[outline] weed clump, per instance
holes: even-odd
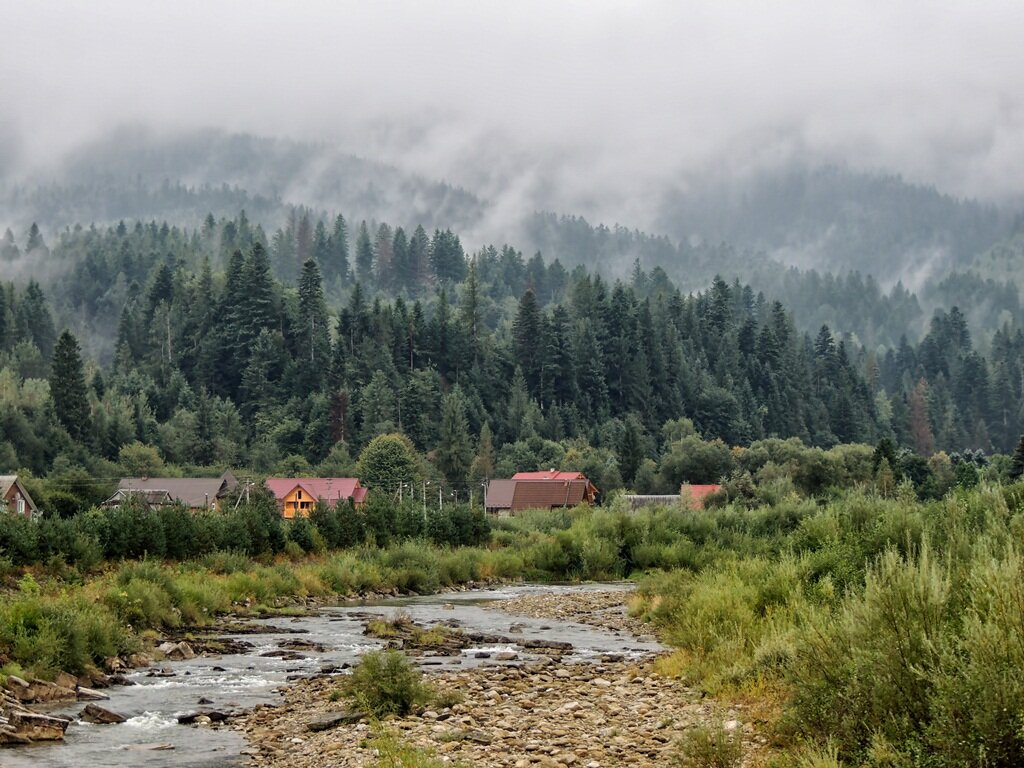
[[[378,717],[392,715],[405,716],[427,703],[431,697],[431,689],[422,681],[422,675],[401,652],[393,651],[373,651],[363,655],[344,687],[343,692],[350,701],[368,714]]]

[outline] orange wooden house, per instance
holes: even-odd
[[[357,509],[365,504],[368,489],[362,486],[358,478],[297,478],[271,477],[266,480],[266,485],[277,501],[282,516],[289,519],[298,516],[307,517],[321,499],[331,506],[342,500],[352,500]]]

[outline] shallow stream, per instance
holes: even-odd
[[[567,594],[628,588],[623,585],[598,584],[577,586],[518,586],[323,608],[317,615],[291,619],[278,618],[257,622],[269,628],[267,633],[230,636],[254,644],[247,653],[161,663],[153,668],[134,671],[129,677],[136,685],[107,689],[110,700],[96,703],[130,718],[121,725],[91,725],[77,720],[69,726],[64,743],[42,744],[0,751],[0,766],[15,768],[104,768],[122,766],[224,767],[245,764],[243,736],[231,730],[179,725],[176,716],[200,710],[199,699],[212,701],[208,708],[231,711],[277,701],[276,690],[292,676],[313,675],[332,665],[354,664],[361,653],[379,647],[383,642],[363,635],[366,613],[388,617],[401,610],[420,624],[453,623],[467,631],[508,636],[512,639],[540,639],[572,643],[573,651],[563,658],[567,661],[586,660],[606,654],[641,656],[661,648],[654,640],[640,640],[621,633],[565,621],[530,618],[487,609],[485,605],[525,594],[556,593]],[[426,657],[418,659],[425,671],[505,662],[475,656],[483,651],[517,650],[520,660],[530,660],[536,656],[514,645],[505,648],[466,648],[458,658]],[[292,640],[310,641],[324,645],[324,652],[299,651],[300,658],[285,659],[259,655],[281,650],[281,644]],[[75,717],[85,705],[79,701],[53,712]],[[150,676],[163,667],[172,671],[173,677]]]

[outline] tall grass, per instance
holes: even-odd
[[[703,565],[651,578],[642,585],[634,610],[656,622],[679,651],[659,663],[662,672],[677,675],[712,692],[738,696],[770,687],[784,692],[784,712],[777,729],[778,739],[793,744],[798,763],[907,766],[1008,766],[1024,764],[1024,562],[1019,549],[1024,538],[1024,486],[957,491],[941,501],[885,500],[866,493],[852,492],[820,508],[731,509],[699,534],[713,548]]]

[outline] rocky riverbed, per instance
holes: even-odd
[[[435,673],[429,679],[445,698],[462,700],[449,707],[435,707],[412,716],[387,720],[381,727],[344,717],[345,709],[338,697],[341,677],[327,676],[296,681],[282,690],[283,700],[279,705],[258,707],[230,724],[244,732],[251,744],[247,751],[254,766],[308,768],[327,766],[346,768],[372,765],[377,756],[372,743],[376,728],[385,727],[406,743],[431,749],[447,761],[463,765],[514,768],[573,766],[592,768],[659,766],[670,764],[678,739],[686,730],[703,725],[741,731],[749,752],[756,752],[762,743],[737,710],[721,709],[677,681],[655,676],[648,660],[629,659],[606,654],[593,661],[565,661],[559,653],[530,662],[517,661],[514,654],[503,663]],[[617,633],[647,634],[646,627],[625,614],[626,591],[526,595],[494,603],[490,609],[537,618],[586,623]]]

